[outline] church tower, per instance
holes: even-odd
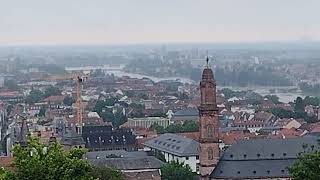
[[[216,102],[216,83],[213,76],[213,72],[211,68],[209,68],[208,62],[209,60],[207,56],[207,67],[203,71],[202,75],[202,79],[200,83],[201,101],[199,108],[199,119],[200,125],[199,129],[200,133],[200,141],[198,151],[199,151],[200,167],[200,180],[208,180],[211,173],[217,164],[219,160],[219,127],[218,110]]]

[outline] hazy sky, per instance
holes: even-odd
[[[320,0],[111,0],[0,0],[0,45],[13,44],[95,44],[169,42],[228,42],[261,41],[314,40],[320,40]]]

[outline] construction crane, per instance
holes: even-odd
[[[42,78],[42,80],[50,81],[65,80],[71,80],[75,82],[76,84],[76,125],[76,130],[78,134],[82,134],[83,118],[83,112],[82,95],[82,89],[83,83],[88,77],[88,75],[80,74],[71,74],[52,76]]]

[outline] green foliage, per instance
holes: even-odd
[[[146,100],[148,99],[148,95],[145,93],[140,93],[136,96],[141,99]]]
[[[128,115],[132,118],[138,118],[145,117],[144,108],[145,108],[144,105],[135,103],[131,103],[129,106],[129,107],[132,108],[132,112]]]
[[[165,155],[161,152],[156,150],[154,153],[154,155],[155,157],[163,162],[166,162]]]
[[[50,86],[46,88],[45,91],[44,96],[45,98],[51,96],[61,95],[61,91],[58,87],[52,86]]]
[[[188,94],[187,94],[184,92],[179,94],[179,99],[182,100],[188,100],[189,98]]]
[[[279,98],[278,96],[274,95],[267,95],[264,97],[268,99],[269,100],[270,100],[275,104],[279,104],[280,103]]]
[[[304,106],[311,105],[315,106],[319,106],[320,104],[320,97],[316,97],[306,96],[303,101]]]
[[[310,123],[315,122],[317,121],[315,116],[311,116],[311,117],[307,115],[307,113],[303,111],[293,111],[287,110],[280,108],[272,108],[270,112],[276,116],[280,118],[295,118],[300,119],[300,118],[305,120],[306,122]]]
[[[183,162],[179,163],[178,161],[171,161],[170,163],[166,164],[161,167],[161,179],[164,180],[191,180],[193,179],[195,175],[192,171],[189,165],[184,165],[184,163]]]
[[[123,180],[125,179],[122,173],[121,172],[111,168],[107,167],[94,167],[91,173],[90,173],[95,179],[102,180]]]
[[[297,180],[307,180],[305,179],[312,180],[319,180],[320,178],[320,152],[318,151],[315,152],[307,153],[300,156],[298,161],[295,162],[292,166],[288,168],[290,176],[294,179]]]
[[[263,97],[259,94],[252,91],[234,91],[230,89],[226,88],[223,89],[219,92],[224,94],[226,99],[229,99],[233,97],[241,98],[245,98],[248,102],[248,103],[253,104],[260,104],[260,101],[263,100]]]
[[[126,117],[123,113],[121,108],[114,113],[113,114],[112,109],[106,109],[106,106],[111,106],[115,105],[116,101],[117,102],[119,101],[115,98],[110,98],[103,101],[101,100],[96,103],[94,110],[98,113],[100,117],[102,117],[104,121],[107,121],[112,122],[113,126],[118,127],[121,125],[125,122],[126,122]]]
[[[4,88],[5,87],[12,91],[19,91],[20,89],[20,88],[15,80],[9,79],[10,80],[5,80],[4,84]]]
[[[42,91],[38,90],[32,90],[26,98],[26,102],[29,104],[33,104],[41,101],[44,95]]]
[[[25,179],[40,180],[91,180],[95,179],[108,180],[123,180],[124,178],[120,171],[111,168],[105,167],[95,167],[91,165],[86,161],[82,159],[86,149],[78,148],[74,148],[67,152],[63,151],[63,146],[58,143],[54,143],[47,147],[39,142],[39,139],[30,137],[28,139],[28,147],[24,148],[18,145],[14,146],[13,151],[12,150],[14,159],[13,162],[14,167],[14,171],[0,169],[0,180],[21,180]]]
[[[62,145],[55,143],[51,144],[46,150],[45,145],[40,143],[38,139],[29,137],[28,142],[28,147],[24,148],[18,145],[14,146],[13,151],[12,149],[14,159],[13,164],[15,168],[15,172],[6,171],[2,172],[0,176],[2,180],[18,180],[22,179],[43,180],[54,180],[58,179],[65,180],[82,180],[93,179],[93,177],[88,173],[92,171],[92,168],[90,164],[84,160],[81,159],[85,152],[85,149],[75,148],[70,150],[70,152],[64,152]]]
[[[159,134],[168,133],[175,133],[192,132],[197,132],[199,129],[199,124],[195,121],[188,120],[190,121],[186,121],[182,124],[172,124],[165,128],[164,127],[157,124],[153,124],[150,128],[150,129],[157,130],[155,131]]]
[[[41,117],[45,117],[46,113],[46,109],[44,107],[40,107],[42,108],[39,110],[38,116]]]
[[[72,106],[73,103],[75,103],[75,99],[74,98],[70,96],[66,96],[63,101],[64,105],[68,106]]]
[[[295,105],[294,110],[296,112],[300,111],[304,112],[305,104],[304,106],[303,99],[301,97],[297,97],[295,101]]]

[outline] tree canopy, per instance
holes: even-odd
[[[171,161],[171,162],[166,164],[161,167],[161,179],[164,180],[190,180],[194,179],[194,175],[195,175],[192,171],[189,165],[185,165],[183,162],[179,163],[178,161]]]
[[[39,102],[41,99],[42,101],[42,99],[44,95],[42,91],[38,90],[32,90],[26,98],[26,102],[29,104],[33,104]]]
[[[75,99],[74,98],[70,96],[66,96],[63,101],[64,105],[68,106],[72,106],[73,103],[75,103]]]
[[[61,95],[61,91],[58,87],[50,86],[45,89],[44,97],[54,96],[57,95]]]
[[[264,97],[271,101],[275,104],[279,104],[280,103],[279,98],[278,96],[274,95],[267,95]]]
[[[10,90],[15,91],[19,91],[20,89],[20,88],[16,81],[11,79],[7,80],[5,80],[4,83],[4,87],[8,88]]]
[[[157,133],[161,134],[166,133],[174,133],[191,132],[195,132],[199,130],[199,124],[195,121],[189,120],[187,121],[186,121],[182,124],[172,124],[165,128],[164,127],[157,124],[153,124],[150,128],[157,131]]]
[[[320,153],[319,151],[315,151],[317,152],[306,153],[300,156],[298,161],[297,161],[292,165],[294,166],[289,167],[289,173],[292,178],[296,180],[306,180],[304,179],[313,180],[319,180],[320,178]]]
[[[121,179],[121,175],[120,172],[110,169],[106,172],[102,172],[91,165],[86,161],[82,159],[85,152],[85,150],[81,148],[74,148],[67,152],[64,151],[62,146],[58,143],[53,143],[47,147],[43,144],[39,142],[39,139],[30,137],[28,139],[28,146],[25,148],[23,148],[19,145],[15,145],[13,149],[13,155],[14,159],[13,161],[14,171],[4,170],[0,171],[0,180],[20,180],[24,179],[41,180],[87,180],[99,178],[103,179],[107,179],[103,177],[113,177],[108,179]]]

